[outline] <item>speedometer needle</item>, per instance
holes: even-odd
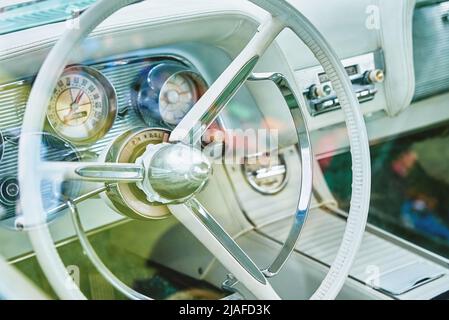
[[[73,102],[72,105],[77,104],[75,105],[79,104],[80,101],[84,94],[84,91],[80,90],[77,96]]]

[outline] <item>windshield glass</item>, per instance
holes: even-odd
[[[40,26],[72,19],[77,17],[87,8],[97,0],[36,0],[34,1],[6,1],[0,8],[0,35]]]

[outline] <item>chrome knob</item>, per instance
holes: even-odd
[[[324,98],[332,94],[332,88],[329,84],[325,84],[323,85],[312,85],[309,90],[309,98],[313,99],[320,98]]]
[[[377,69],[376,70],[368,71],[367,72],[365,76],[366,80],[366,82],[372,84],[379,83],[383,83],[385,79],[385,74],[383,70]]]

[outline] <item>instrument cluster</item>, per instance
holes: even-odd
[[[66,68],[58,82],[48,106],[46,123],[42,137],[44,152],[52,161],[94,161],[102,157],[110,144],[125,133],[139,128],[143,130],[148,129],[162,130],[168,134],[184,117],[207,90],[207,83],[191,64],[182,58],[171,56],[138,56],[83,65],[73,65]],[[11,221],[20,214],[19,202],[20,192],[17,180],[17,163],[21,124],[33,78],[29,78],[5,85],[0,85],[0,112],[3,116],[0,122],[0,221]],[[77,196],[80,191],[80,186],[67,184],[55,186],[49,184],[42,188],[44,202],[52,204],[51,208]],[[10,96],[18,97],[11,101]]]
[[[97,69],[87,66],[71,66],[65,70],[56,87],[47,112],[47,120],[49,130],[64,139],[77,146],[83,146],[95,143],[101,139],[111,130],[117,117],[119,108],[116,89],[106,76]],[[156,126],[172,129],[178,124],[207,90],[207,84],[200,74],[182,62],[170,59],[152,64],[145,68],[130,88],[131,106],[135,112],[146,126]]]

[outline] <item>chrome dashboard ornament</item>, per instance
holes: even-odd
[[[265,195],[273,195],[278,193],[286,187],[288,181],[287,177],[287,166],[284,158],[282,154],[275,153],[275,154],[264,153],[262,154],[252,156],[245,158],[244,163],[242,166],[242,171],[245,179],[254,190]]]
[[[167,61],[153,65],[143,74],[135,86],[133,94],[133,104],[145,123],[150,126],[159,125],[167,125],[170,127],[176,126],[184,117],[207,90],[207,84],[200,74],[180,62],[174,61]]]
[[[59,80],[52,96],[47,113],[47,118],[50,129],[62,138],[67,140],[76,145],[86,145],[94,143],[106,135],[113,125],[117,115],[117,99],[115,89],[106,77],[94,68],[85,66],[72,66],[65,69],[64,73]]]
[[[148,201],[147,196],[135,183],[120,183],[108,186],[106,193],[102,194],[103,198],[110,207],[121,214],[136,219],[144,220],[151,219],[162,219],[167,217],[170,213],[166,207],[161,203]],[[146,152],[148,145],[157,145],[167,141],[170,133],[169,131],[164,129],[142,128],[127,131],[117,138],[100,158],[106,162],[119,163],[133,163]]]

